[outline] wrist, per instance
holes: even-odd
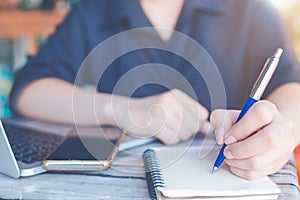
[[[268,100],[272,101],[277,107],[280,113],[291,121],[292,123],[293,129],[292,127],[293,141],[294,147],[297,147],[300,143],[300,133],[299,135],[300,125],[299,117],[300,109],[300,84],[298,83],[288,83],[281,86],[276,89],[268,96]]]
[[[95,102],[97,102],[96,105],[96,115],[98,120],[98,124],[104,125],[110,125],[117,126],[121,128],[123,128],[124,127],[120,127],[120,120],[124,119],[125,115],[125,109],[127,108],[128,98],[122,96],[103,93],[97,93]]]
[[[97,93],[95,97],[95,103],[94,101],[95,109],[95,115],[97,119],[99,125],[114,125],[114,121],[112,115],[111,96],[110,94],[102,93]]]

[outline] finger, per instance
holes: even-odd
[[[263,177],[267,175],[273,174],[275,173],[280,169],[287,163],[288,159],[282,160],[283,159],[279,159],[277,160],[261,170],[244,170],[239,168],[233,167],[230,166],[229,168],[232,173],[239,177],[249,180],[255,180]]]
[[[198,127],[197,119],[194,118],[190,115],[181,116],[176,112],[173,114],[168,116],[168,123],[166,124],[166,128],[171,131],[173,131],[173,134],[178,138],[178,142],[180,141],[184,141],[188,139],[194,134],[196,134]]]
[[[226,139],[224,141],[226,145],[234,143],[237,141],[240,141],[248,137],[256,131],[266,125],[270,123],[278,112],[276,106],[272,103],[271,102],[262,100],[252,106],[242,119],[239,122],[232,126],[232,128],[226,133],[224,138]]]
[[[280,146],[283,148],[277,148],[260,155],[251,157],[246,159],[225,159],[226,164],[227,164],[232,167],[238,168],[244,170],[258,171],[268,167],[270,165],[275,162],[279,159],[285,158],[289,158],[290,152],[288,148],[284,147],[285,143],[284,143]]]
[[[180,141],[185,140],[186,140],[190,138],[193,134],[196,134],[198,129],[199,123],[198,119],[189,114],[188,112],[184,107],[181,113],[177,112],[179,111],[173,110],[168,111],[167,118],[165,126],[170,130],[173,131],[173,134],[176,134]]]
[[[157,133],[161,132],[162,129],[166,126],[170,128],[174,133],[178,133],[181,126],[182,126],[183,121],[182,110],[177,106],[178,102],[171,101],[167,101],[167,103],[161,102],[159,104],[155,104],[155,106],[152,105],[151,110],[152,117],[151,126],[151,131]]]
[[[212,124],[208,121],[205,121],[200,124],[197,132],[200,132],[205,134],[209,134],[213,132],[213,128]]]
[[[180,129],[178,136],[180,140],[181,141],[185,141],[192,137],[192,135],[196,134],[196,132],[191,132],[188,127],[184,126]]]
[[[235,122],[238,116],[239,112],[240,111],[235,110],[231,110],[217,109],[212,112],[210,118],[210,122],[214,128],[218,144],[223,144],[224,135],[232,126]]]
[[[167,127],[165,127],[156,137],[166,145],[173,145],[179,142],[180,140],[177,133],[176,135],[172,130]]]
[[[169,114],[169,113],[167,109],[164,105],[160,104],[155,104],[148,108],[149,121],[148,124],[145,128],[147,128],[150,133],[155,134],[161,133],[160,132],[168,122],[169,119],[170,121]]]
[[[182,109],[182,126],[187,127],[185,128],[189,130],[189,132],[194,133],[198,132],[200,125],[202,122],[202,121],[200,122],[198,118],[194,115],[190,113],[190,111],[185,108],[184,109],[183,111]]]
[[[190,132],[190,136],[200,131],[208,133],[208,132],[212,132],[212,128],[210,123],[206,120],[203,121],[203,119],[201,116],[201,111],[195,109],[198,105],[198,103],[193,100],[195,104],[193,107],[195,108],[193,110],[189,109],[189,105],[191,105],[191,103],[185,103],[181,105],[181,115],[180,117],[180,113],[176,113],[177,118],[183,119],[182,120],[182,126],[183,126]]]
[[[197,133],[200,125],[198,119],[194,118],[190,115],[191,116],[183,117],[183,121],[179,131],[179,135],[180,139],[184,141],[190,138]]]
[[[167,118],[165,126],[167,127],[175,133],[178,134],[180,130],[183,125],[183,120],[182,116],[179,115],[181,114],[176,113],[178,112],[173,113],[170,111],[167,116]]]
[[[249,158],[253,156],[259,155],[272,149],[278,148],[281,141],[291,140],[285,136],[287,133],[291,132],[288,121],[284,118],[280,116],[274,118],[273,122],[259,131],[255,134],[244,140],[227,146],[224,151],[225,157],[229,159],[235,158],[236,159],[244,159]]]
[[[195,119],[192,115],[186,114],[188,115],[183,116],[183,125],[186,126],[191,133],[197,133],[199,132],[207,134],[213,132],[213,127],[210,122],[206,120],[204,121],[199,121],[196,117]]]
[[[207,120],[208,116],[208,112],[206,108],[205,108],[192,98],[179,90],[172,90],[176,97],[179,102],[179,110],[180,110],[182,114],[181,118],[183,119],[183,123],[182,123],[185,128],[189,130],[189,132],[187,136],[185,135],[183,136],[183,140],[185,140],[189,138],[194,134],[200,131],[208,133],[208,132],[212,132],[212,128],[207,128],[211,126]],[[201,124],[205,121],[204,125]],[[180,113],[176,113],[177,115]]]
[[[171,90],[171,91],[173,95],[174,94],[182,108],[184,108],[190,112],[190,114],[197,118],[201,121],[204,121],[208,119],[209,113],[207,109],[200,104],[194,99],[183,92],[177,89]]]

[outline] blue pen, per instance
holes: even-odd
[[[252,89],[247,101],[246,102],[242,110],[239,115],[237,120],[236,123],[243,117],[253,104],[257,102],[261,97],[263,93],[274,73],[276,69],[279,62],[280,58],[283,53],[283,49],[279,48],[278,48],[272,57],[268,58],[261,72]],[[212,172],[213,173],[218,169],[224,160],[225,158],[223,153],[226,146],[224,143],[214,164],[214,166]]]

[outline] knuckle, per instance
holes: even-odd
[[[268,132],[266,135],[266,143],[269,148],[274,148],[279,144],[279,140],[278,138],[280,137],[277,137],[278,135],[279,130],[278,129],[274,129],[272,132]]]
[[[187,140],[191,135],[191,129],[190,131],[189,127],[185,126],[182,126],[180,129],[178,135],[177,133],[177,137],[178,137],[182,140]]]
[[[265,101],[267,105],[268,105],[270,110],[273,111],[274,115],[278,110],[276,104],[273,103],[273,102],[265,100],[262,101]]]
[[[189,139],[191,136],[192,135],[185,133],[187,134],[183,134],[181,137],[181,141],[185,141]]]
[[[220,118],[224,118],[225,114],[226,111],[223,109],[218,109],[214,110],[211,114],[211,118],[213,119],[216,119],[222,117]]]
[[[214,126],[215,124],[216,119],[215,121],[216,117],[218,111],[216,110],[215,110],[211,112],[210,119],[210,121]]]
[[[286,126],[286,130],[289,132],[293,130],[294,126],[294,125],[290,120],[286,119],[285,119],[283,124]]]
[[[208,110],[201,106],[201,109],[199,115],[200,113],[200,119],[204,120],[207,119],[208,119],[209,115],[209,114]]]
[[[183,95],[185,94],[180,90],[176,88],[174,90],[173,88],[170,92],[171,94],[176,96],[178,98],[182,96]]]
[[[230,167],[230,171],[234,174],[242,178],[249,180],[254,180],[256,177],[253,171],[250,171],[240,170],[234,167]]]
[[[260,162],[256,159],[250,159],[249,165],[251,170],[258,170],[262,168],[262,166]]]
[[[174,144],[170,141],[166,140],[162,140],[163,143],[167,146],[173,145]]]
[[[174,138],[162,138],[161,140],[164,144],[168,146],[171,145],[175,145],[177,142],[178,141]]]
[[[251,171],[241,170],[234,167],[230,167],[230,171],[234,174],[238,176],[247,180],[255,180],[259,178],[260,178],[259,172],[257,171]]]
[[[256,118],[264,124],[267,124],[271,122],[273,118],[274,114],[273,113],[270,109],[270,106],[269,106],[264,103],[261,103],[256,106],[254,106],[253,111]]]
[[[230,149],[231,152],[234,158],[239,159],[245,159],[245,157],[249,154],[245,151],[240,150],[240,148],[239,148],[234,147]]]
[[[244,175],[244,178],[248,180],[253,180],[257,179],[257,175],[256,177],[255,172],[251,171],[246,171]]]
[[[276,110],[276,105],[272,102],[268,100],[262,100],[258,101],[262,104],[263,104],[274,110]]]
[[[194,121],[196,122],[191,123],[190,127],[189,125],[190,134],[196,133],[202,125],[203,124],[198,123],[200,122]]]
[[[283,135],[287,136],[287,134],[291,133],[294,128],[294,125],[292,121],[285,117],[281,115],[281,119],[279,124],[277,124],[275,129],[277,130],[277,134],[280,134],[280,136],[285,136]]]
[[[157,137],[160,141],[166,145],[172,145],[176,144],[178,140],[176,136],[176,135],[171,134],[168,132],[160,132],[157,136]]]
[[[225,117],[225,110],[223,109],[217,109],[213,111],[210,115],[210,122],[211,122],[213,126],[218,126],[224,121]]]

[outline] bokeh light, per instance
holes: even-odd
[[[300,0],[270,0],[277,8],[282,9],[290,7],[294,4],[300,1]]]

